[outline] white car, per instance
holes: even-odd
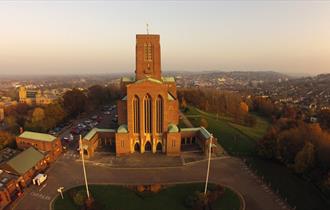
[[[32,179],[33,184],[40,186],[47,178],[47,175],[45,174],[38,174],[37,176],[33,178],[33,181]]]

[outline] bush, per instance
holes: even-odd
[[[73,200],[75,204],[79,206],[83,206],[85,203],[87,198],[86,191],[84,190],[81,190],[77,191],[77,192],[73,194]]]
[[[195,191],[193,195],[188,196],[185,200],[185,206],[190,209],[197,210],[204,210],[208,203],[207,196],[204,196],[204,193],[198,192],[200,191]]]
[[[136,188],[138,192],[144,192],[145,191],[145,187],[142,185],[138,185],[140,186],[136,186],[138,187]]]
[[[185,206],[190,209],[199,210],[211,209],[210,208],[213,203],[224,195],[224,189],[222,186],[218,185],[214,185],[210,184],[208,190],[209,188],[209,190],[205,196],[203,192],[196,191],[193,195],[189,195],[185,200]]]
[[[150,191],[154,193],[156,193],[160,191],[162,187],[160,184],[152,184],[150,187]]]

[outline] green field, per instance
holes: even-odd
[[[229,154],[240,155],[245,155],[251,168],[255,171],[258,176],[263,177],[266,182],[271,184],[274,192],[278,191],[282,197],[287,199],[290,205],[298,210],[325,210],[330,209],[330,201],[327,202],[324,194],[312,183],[307,181],[293,173],[292,171],[284,165],[270,160],[264,160],[254,155],[256,143],[266,132],[269,126],[269,122],[266,120],[256,115],[257,121],[257,125],[253,127],[248,127],[233,123],[230,117],[218,116],[204,112],[193,107],[189,107],[189,111],[185,114],[195,126],[199,126],[201,117],[207,119],[208,123],[208,130],[214,134],[219,139],[219,143],[226,149]]]
[[[257,121],[257,125],[253,127],[249,127],[233,123],[231,117],[221,116],[217,116],[214,114],[207,113],[197,109],[193,107],[189,107],[189,110],[185,114],[194,126],[200,126],[200,119],[203,118],[208,121],[208,125],[207,129],[218,139],[218,141],[227,152],[232,155],[250,155],[255,154],[255,150],[256,142],[263,137],[267,130],[269,126],[269,122],[266,120],[256,115]]]
[[[101,210],[111,210],[115,209],[126,210],[170,210],[185,210],[189,209],[184,206],[185,199],[190,195],[196,191],[200,191],[203,189],[204,185],[200,183],[196,183],[192,184],[182,184],[169,187],[157,193],[146,192],[140,193],[128,188],[120,186],[104,185],[91,185],[90,190],[93,197],[99,204]],[[233,192],[226,188],[224,196],[216,201],[212,207],[213,210],[239,210],[240,206],[240,198]],[[74,204],[71,198],[69,198],[69,193],[67,190],[64,194],[65,199],[61,199],[61,197],[57,197],[54,204],[54,210],[79,210],[79,207]],[[81,185],[78,189],[85,189]],[[74,188],[68,191],[77,190],[77,188]]]

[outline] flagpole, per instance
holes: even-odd
[[[80,152],[82,157],[82,161],[83,167],[84,177],[86,189],[87,196],[88,200],[90,199],[90,195],[89,191],[87,178],[85,165],[84,158],[84,151],[82,142],[82,138],[80,134]]]
[[[207,172],[205,184],[204,195],[206,195],[207,191],[209,177],[210,165],[211,155],[211,151],[213,136],[212,134],[210,140],[209,144],[208,159]]]

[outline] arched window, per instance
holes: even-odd
[[[158,133],[162,133],[163,131],[163,100],[161,96],[160,95],[157,97],[156,104],[156,132]]]
[[[133,123],[134,123],[133,127],[134,133],[139,133],[140,128],[139,124],[140,126],[140,119],[139,106],[140,108],[139,103],[139,98],[136,96],[134,96],[133,103]]]
[[[144,99],[144,125],[145,133],[151,133],[152,131],[152,101],[150,95],[146,95],[146,97]]]
[[[147,61],[152,61],[152,44],[150,43],[144,43],[144,60]]]

